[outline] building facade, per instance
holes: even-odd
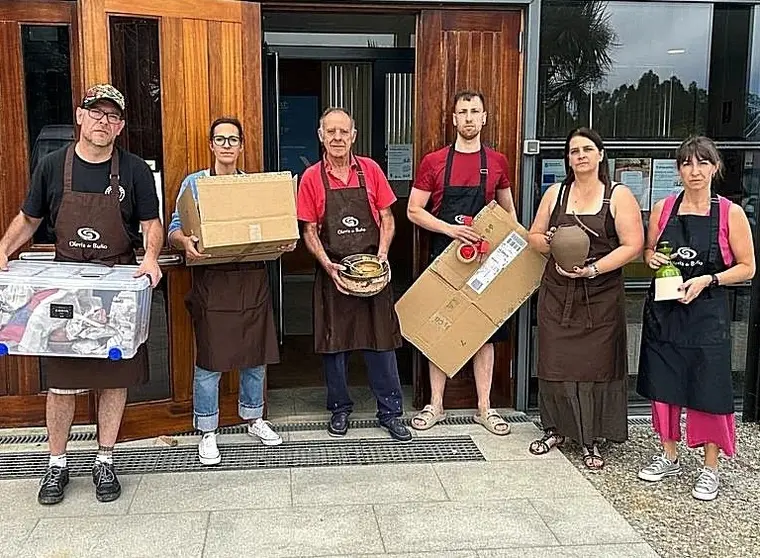
[[[515,195],[523,224],[529,226],[545,187],[563,177],[562,145],[567,131],[581,125],[597,128],[607,143],[612,175],[635,190],[646,219],[650,206],[677,186],[673,151],[688,134],[705,133],[719,142],[728,172],[717,191],[743,207],[756,231],[760,191],[760,1],[520,0],[323,2],[310,1],[166,0],[0,0],[0,43],[7,55],[0,81],[0,131],[5,142],[0,152],[0,228],[4,231],[23,201],[30,174],[41,157],[74,138],[73,110],[87,84],[110,80],[127,94],[127,124],[120,144],[147,160],[153,169],[165,223],[184,175],[211,163],[206,139],[208,122],[221,115],[238,115],[247,129],[243,165],[247,171],[284,169],[299,174],[320,156],[315,132],[318,115],[325,106],[342,105],[353,111],[359,132],[356,151],[371,156],[384,167],[397,194],[397,233],[391,256],[395,294],[402,295],[427,263],[427,237],[408,223],[404,213],[415,166],[423,154],[452,141],[449,99],[458,88],[475,88],[486,93],[489,118],[485,141],[506,154],[513,170]],[[193,337],[183,298],[191,283],[181,256],[167,249],[161,257],[167,276],[154,294],[150,342],[151,382],[130,394],[122,437],[132,438],[191,429]],[[311,354],[311,308],[312,260],[302,247],[270,267],[283,363],[269,369],[269,393],[321,384],[320,360]],[[493,404],[527,410],[535,405],[535,300],[529,301],[512,318],[513,339],[497,348]],[[749,418],[758,418],[758,294],[750,284],[732,287],[735,388]],[[37,358],[0,358],[0,427],[43,424],[45,372]],[[640,262],[626,267],[631,387],[635,382],[642,304],[650,274]],[[426,402],[428,389],[426,361],[409,345],[399,351],[400,373],[418,408]],[[447,407],[474,407],[473,372],[465,368],[447,388]],[[222,420],[235,422],[237,378],[233,372],[223,380]],[[49,230],[43,226],[21,258],[50,258]],[[91,422],[96,408],[92,396],[82,394],[76,421]],[[632,390],[631,405],[640,404]]]

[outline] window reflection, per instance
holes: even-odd
[[[70,52],[70,31],[68,26],[21,25],[21,33],[29,155],[30,167],[30,175],[44,156],[71,143],[74,138]],[[46,220],[34,234],[34,243],[51,243],[53,238],[51,224]]]
[[[566,130],[579,125],[591,125],[607,138],[623,137],[648,139],[661,138],[678,138],[705,131],[708,107],[708,78],[712,6],[704,4],[581,1],[575,2],[548,0],[545,5],[541,29],[541,83],[542,113],[540,117],[540,130],[543,137],[563,137]]]
[[[753,141],[760,141],[760,6],[754,8],[752,37],[750,43],[752,51],[750,63],[748,96],[745,135],[746,139]]]

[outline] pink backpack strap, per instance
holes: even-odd
[[[671,194],[665,198],[661,214],[658,223],[658,239],[662,234],[667,223],[671,215],[674,206],[678,196],[678,194]]]
[[[730,247],[729,236],[729,213],[732,205],[732,201],[722,196],[718,196],[719,202],[719,244],[724,262],[729,267],[733,265],[735,260]]]

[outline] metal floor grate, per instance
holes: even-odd
[[[470,436],[449,436],[432,438],[417,438],[405,443],[384,439],[333,440],[286,442],[276,447],[266,447],[260,444],[220,444],[222,463],[212,467],[200,465],[197,456],[197,445],[188,445],[173,447],[118,448],[113,452],[118,474],[141,474],[220,470],[235,470],[407,463],[423,463],[485,461],[484,457]],[[49,455],[45,452],[0,452],[0,480],[13,479],[40,478],[47,468]],[[71,476],[90,476],[96,450],[68,452],[68,465]]]
[[[279,432],[296,432],[326,430],[328,421],[304,421],[295,423],[274,423],[274,429]],[[27,434],[12,434],[0,435],[0,445],[42,444],[49,440],[45,433]],[[444,421],[440,421],[438,424],[455,426],[475,424],[473,416],[469,415],[455,416],[449,415]],[[377,419],[356,419],[349,421],[349,427],[353,429],[368,428],[377,428]],[[96,433],[92,431],[72,432],[68,441],[96,441]],[[529,423],[533,420],[523,413],[504,414],[505,421],[509,423]],[[246,424],[218,428],[218,434],[245,434],[247,430]],[[196,431],[191,431],[171,435],[172,437],[193,436],[200,434]],[[400,421],[411,427],[411,419],[407,418]]]

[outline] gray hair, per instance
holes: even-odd
[[[351,124],[352,130],[356,130],[355,122],[354,118],[348,110],[342,107],[329,107],[324,110],[319,119],[319,128],[323,130],[323,122],[325,118],[329,115],[333,113],[338,112],[342,113],[349,117]]]

